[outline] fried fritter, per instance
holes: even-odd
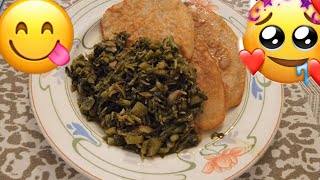
[[[204,101],[203,106],[203,111],[197,115],[197,119],[196,123],[199,129],[204,130],[209,130],[215,128],[221,124],[224,120],[225,116],[225,99],[223,83],[220,73],[219,69],[216,63],[213,62],[217,61],[209,53],[207,45],[204,44],[202,39],[196,37],[195,42],[195,47],[193,56],[189,63],[194,65],[197,71],[197,83],[199,87],[207,96],[208,100]]]
[[[193,14],[193,18],[195,23],[195,33],[203,39],[202,43],[206,44],[210,53],[218,67],[221,73],[221,76],[224,83],[225,98],[226,104],[226,110],[236,106],[240,104],[243,94],[245,84],[246,74],[246,68],[242,63],[239,56],[238,41],[237,37],[232,30],[223,19],[212,11],[205,8],[199,5],[194,5],[188,4],[188,7]]]
[[[172,35],[177,43],[184,57],[188,59],[192,57],[194,46],[194,24],[192,14],[185,5],[179,0],[124,0],[124,1],[108,9],[101,20],[102,33],[105,38],[110,38],[116,33],[124,31],[132,35],[128,41],[132,43],[136,41],[141,37],[149,37],[156,40],[163,40],[166,36]]]

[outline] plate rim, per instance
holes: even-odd
[[[89,178],[99,179],[101,179],[96,176],[88,172],[84,169],[78,165],[67,156],[62,151],[49,136],[38,114],[34,103],[32,85],[32,75],[29,75],[29,95],[31,104],[31,108],[35,118],[42,133],[45,137],[47,141],[50,145],[59,155],[62,158],[71,166],[77,170],[77,171],[86,176]],[[285,85],[281,84],[281,106],[277,120],[276,126],[275,126],[271,135],[268,141],[264,146],[263,148],[252,161],[247,164],[241,169],[239,170],[234,174],[227,178],[225,179],[233,179],[238,177],[255,164],[265,153],[269,148],[272,143],[277,132],[280,124],[282,111],[283,111],[284,95],[284,86]]]
[[[34,96],[32,88],[32,80],[33,75],[29,75],[29,96],[31,104],[31,108],[35,118],[42,133],[45,137],[47,141],[59,156],[65,160],[65,161],[79,172],[84,175],[90,178],[99,179],[101,179],[93,174],[92,174],[81,167],[75,162],[63,153],[63,152],[55,143],[50,137],[39,116],[36,108],[35,105],[33,96]],[[227,178],[225,179],[232,179],[238,177],[255,164],[265,153],[268,149],[272,143],[279,127],[281,119],[281,115],[283,110],[284,96],[284,89],[283,84],[280,84],[281,94],[280,109],[277,121],[272,133],[269,139],[259,153],[248,163],[235,173]],[[80,0],[66,9],[67,10],[75,6],[80,2],[83,0]],[[245,18],[245,17],[233,9],[237,14],[243,18]],[[219,0],[222,3],[232,9],[233,8]]]

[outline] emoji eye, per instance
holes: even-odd
[[[276,49],[281,47],[284,42],[285,38],[285,35],[281,28],[280,28],[276,26],[266,26],[261,32],[259,37],[260,41],[261,44],[268,49],[272,50],[276,50]]]
[[[27,34],[28,34],[28,32],[26,24],[24,22],[20,22],[20,24],[19,22],[16,28],[16,33],[17,35],[19,31],[22,30]]]
[[[294,31],[293,36],[293,41],[296,47],[301,50],[309,50],[313,47],[314,47],[317,42],[318,38],[316,31],[311,27],[307,26],[300,26]]]
[[[47,30],[48,30],[52,33],[50,34],[53,34],[53,28],[51,24],[52,23],[47,22],[43,24],[42,29],[42,34]]]

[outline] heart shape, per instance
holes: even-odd
[[[320,62],[318,60],[312,59],[309,63],[309,71],[310,75],[319,86],[320,86]]]
[[[320,13],[320,0],[311,0],[312,3],[317,12]]]
[[[255,49],[252,54],[249,51],[245,50],[240,51],[240,56],[241,60],[245,66],[247,66],[250,71],[253,74],[251,75],[255,75],[256,73],[261,67],[264,62],[265,58],[265,54],[263,50],[259,49]]]

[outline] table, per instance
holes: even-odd
[[[87,179],[67,164],[58,156],[50,146],[42,135],[31,110],[28,92],[28,83],[29,75],[17,71],[10,67],[4,60],[0,59],[0,179]],[[264,156],[252,167],[240,177],[237,179],[312,179],[310,180],[320,179],[320,95],[320,88],[312,81],[310,85],[298,84],[284,85],[284,101],[280,126],[273,143]],[[237,0],[222,0],[227,4],[246,17],[249,7],[248,0],[241,1]],[[56,0],[62,7],[66,8],[80,0]],[[12,0],[5,0],[5,8],[14,1]]]

